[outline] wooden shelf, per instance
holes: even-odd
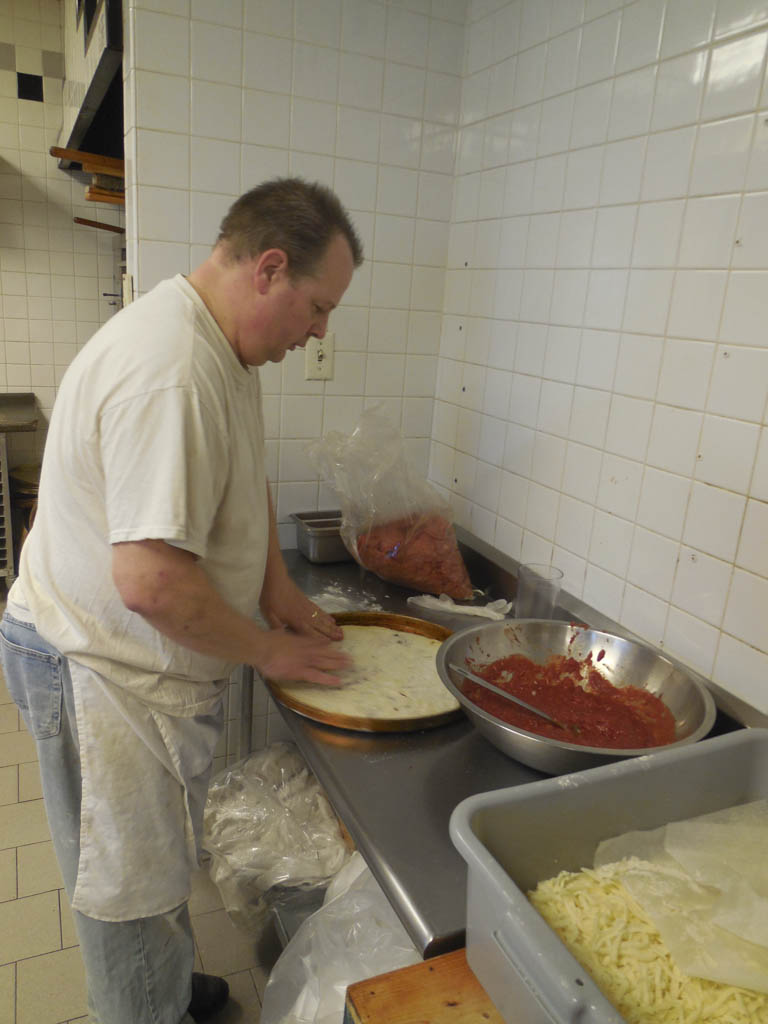
[[[125,170],[123,160],[78,150],[52,146],[49,150],[49,154],[61,160],[82,164],[83,172],[91,174],[92,185],[86,187],[85,197],[87,201],[125,206],[124,181]]]
[[[52,146],[49,150],[50,155],[65,160],[81,164],[85,173],[103,174],[115,177],[124,178],[124,161],[117,158],[109,157],[77,150]]]

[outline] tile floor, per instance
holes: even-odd
[[[75,930],[53,851],[43,805],[35,747],[0,676],[0,1024],[57,1024],[88,1020],[84,976]],[[272,929],[255,941],[234,927],[223,909],[218,891],[204,870],[196,876],[190,905],[196,941],[197,969],[227,977],[231,991],[231,1002],[210,1024],[258,1023],[260,1015],[260,1000],[270,969],[280,949]]]

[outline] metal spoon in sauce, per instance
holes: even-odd
[[[562,729],[570,729],[575,732],[579,731],[574,727],[568,726],[555,719],[543,711],[529,704],[523,700],[485,680],[463,667],[450,663],[449,668],[461,676],[510,701],[520,706]]]

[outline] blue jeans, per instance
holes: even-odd
[[[163,915],[122,922],[104,922],[73,911],[86,973],[89,1007],[93,1024],[195,1024],[187,1012],[190,1000],[194,947],[188,907],[186,903]],[[42,639],[32,623],[20,621],[6,612],[0,623],[0,649],[7,686],[37,744],[45,806],[56,855],[70,901],[74,890],[80,853],[81,767],[72,683],[67,659]]]

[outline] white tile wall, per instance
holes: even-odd
[[[57,161],[47,153],[50,146],[58,144],[64,110],[61,80],[43,77],[43,103],[17,99],[16,71],[4,70],[0,72],[0,389],[9,392],[34,392],[44,416],[36,433],[9,434],[9,459],[12,464],[40,461],[46,425],[55,397],[58,381],[76,352],[114,311],[113,299],[102,294],[116,292],[115,273],[124,239],[117,234],[74,224],[74,215],[116,226],[122,220],[118,208],[85,201],[85,182],[91,178],[57,169]],[[63,5],[53,0],[42,0],[33,4],[0,4],[0,43],[17,46],[17,66],[34,74],[42,73],[42,49],[64,53]]]
[[[553,560],[565,568],[567,588],[768,714],[768,505],[768,334],[768,72],[768,7],[757,0],[589,0],[579,2],[473,0],[468,9],[456,178],[431,458],[432,476],[452,496],[459,521],[471,528],[475,508],[495,514],[494,543],[515,558]],[[448,428],[465,405],[464,372],[478,361],[471,343],[474,336],[506,336],[515,348],[509,376],[486,385],[483,411],[494,426],[471,447]],[[498,468],[502,475],[495,508],[488,488],[481,499],[461,484],[455,469],[460,454],[470,455],[475,480]],[[480,144],[493,131],[493,161]]]
[[[326,383],[304,381],[302,353],[288,356],[282,368],[263,369],[271,471],[280,522],[287,525],[290,512],[316,507],[322,494],[315,470],[303,454],[307,441],[330,429],[351,430],[363,407],[379,400],[397,417],[415,460],[427,472],[453,190],[454,155],[459,112],[466,0],[388,2],[363,0],[232,0],[225,4],[179,4],[177,0],[132,0],[129,6],[132,37],[125,77],[129,119],[125,127],[135,152],[134,181],[129,183],[128,260],[140,293],[205,257],[228,205],[242,191],[276,174],[296,173],[331,184],[351,212],[365,243],[367,260],[331,321],[337,344],[334,379]],[[488,265],[493,266],[497,247],[492,244]],[[283,526],[283,537],[290,540],[291,526]]]
[[[289,0],[229,0],[225,3],[133,0],[126,81],[129,262],[141,291],[204,258],[226,207],[244,189],[274,174],[301,173],[333,184],[351,211],[366,244],[366,259],[334,320],[338,353],[333,382],[305,382],[301,354],[263,372],[270,467],[281,517],[328,499],[304,455],[305,442],[330,429],[350,430],[363,407],[379,400],[398,421],[422,466],[452,499],[457,520],[515,557],[562,563],[569,589],[768,712],[760,684],[768,672],[766,539],[768,488],[766,317],[768,310],[768,10],[757,0]],[[0,144],[18,152],[18,172],[3,175],[1,209],[8,237],[27,242],[24,265],[0,248],[5,323],[25,320],[24,337],[6,335],[6,381],[38,381],[51,395],[60,371],[89,332],[79,318],[95,315],[100,262],[75,262],[88,235],[48,222],[20,177],[45,178],[48,196],[71,203],[71,187],[44,169],[44,126],[2,96]]]

